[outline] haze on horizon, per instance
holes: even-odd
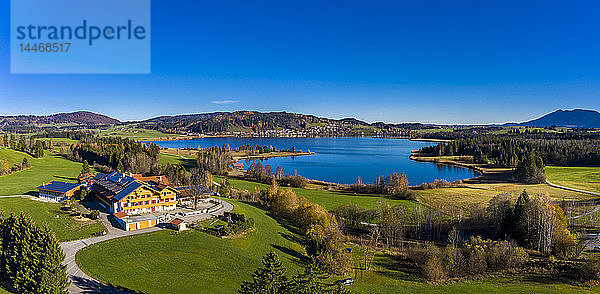
[[[0,115],[35,114],[39,115],[84,110],[105,114],[123,121],[138,120],[164,115],[243,110],[294,112],[332,118],[352,117],[369,122],[416,122],[450,124],[482,124],[526,121],[559,109],[599,109],[600,71],[599,2],[582,1],[566,5],[559,1],[546,1],[540,4],[509,1],[486,3],[467,1],[428,3],[378,1],[366,3],[355,1],[284,3],[267,1],[253,2],[204,3],[196,1],[152,1],[152,75],[11,75],[9,60],[10,18],[0,18]],[[10,15],[9,1],[2,1],[0,12]]]

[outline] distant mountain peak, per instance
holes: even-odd
[[[518,125],[527,126],[546,127],[553,126],[579,128],[600,128],[600,112],[593,110],[578,109],[566,110],[559,109],[555,111],[533,120],[521,123]]]

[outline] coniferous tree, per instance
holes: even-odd
[[[525,219],[526,215],[525,214],[527,206],[529,202],[529,196],[526,190],[524,190],[519,196],[514,208],[513,213],[513,228],[515,232],[514,237],[520,241],[523,241],[524,237],[525,239],[528,233],[526,228]]]
[[[30,217],[22,213],[16,214],[12,213],[7,219],[0,212],[0,249],[2,253],[0,257],[0,279],[7,283],[19,293],[66,293],[65,289],[69,284],[66,274],[66,267],[61,264],[65,258],[59,244],[51,230],[47,226],[43,227],[37,226]]]
[[[84,160],[82,166],[82,168],[80,174],[86,174],[90,172],[90,168],[89,164],[87,160]]]
[[[301,294],[312,294],[335,293],[350,293],[349,291],[335,284],[328,283],[327,281],[331,276],[321,269],[320,268],[316,260],[312,260],[311,262],[307,263],[304,269],[304,272],[294,277],[290,283],[290,293]]]
[[[239,291],[238,292],[242,294],[268,294],[289,293],[288,288],[288,281],[285,275],[286,270],[282,264],[278,256],[275,252],[271,251],[265,255],[262,262],[263,266],[255,271],[253,274],[253,281],[249,282],[243,282]]]

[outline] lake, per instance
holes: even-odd
[[[278,149],[289,149],[294,147],[298,150],[315,152],[310,156],[285,157],[273,158],[262,160],[263,165],[270,165],[274,173],[278,165],[282,166],[286,174],[298,174],[308,178],[330,182],[349,184],[354,183],[358,175],[362,178],[364,183],[373,183],[378,176],[387,176],[394,172],[405,172],[411,185],[415,185],[440,179],[451,181],[474,177],[475,171],[461,167],[424,162],[418,162],[409,159],[411,151],[436,144],[430,142],[412,141],[405,139],[394,139],[347,137],[324,138],[202,138],[191,140],[165,141],[154,141],[158,146],[172,148],[188,148],[220,146],[227,143],[232,149],[246,144],[253,145],[272,146]],[[252,160],[242,160],[245,169],[250,166]]]

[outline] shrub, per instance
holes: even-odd
[[[600,278],[600,257],[593,257],[587,261],[582,264],[578,269],[578,275],[581,279],[588,280],[599,280]]]
[[[435,282],[443,280],[446,278],[446,274],[440,260],[437,256],[433,255],[433,256],[429,257],[426,263],[423,265],[422,270],[424,276],[428,281]]]
[[[94,220],[96,220],[100,218],[100,212],[97,210],[92,210],[90,214],[90,218]]]
[[[298,188],[303,188],[307,185],[308,181],[305,177],[298,175],[296,176],[287,176],[282,178],[278,180],[278,183],[282,186],[286,186]]]

